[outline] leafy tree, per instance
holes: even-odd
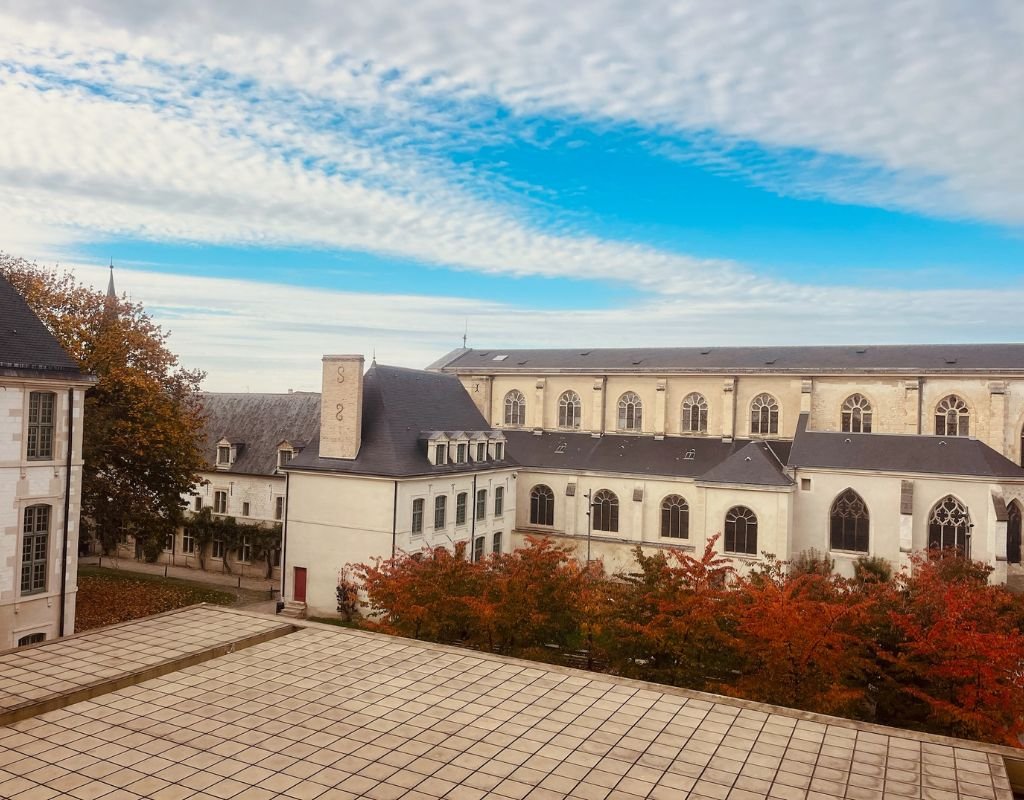
[[[253,562],[262,561],[265,566],[265,578],[269,579],[273,573],[273,562],[275,554],[281,547],[282,526],[279,522],[268,525],[245,525],[245,535],[249,535]]]
[[[184,504],[181,497],[190,491],[205,463],[200,449],[202,420],[196,394],[204,373],[183,369],[168,347],[168,334],[155,323],[141,305],[121,298],[111,298],[80,283],[70,272],[44,269],[33,263],[0,253],[0,273],[11,282],[83,371],[98,377],[98,382],[87,390],[83,447],[82,534],[100,541],[105,552],[112,552],[123,532],[130,534],[147,550],[162,544],[167,534],[175,532]]]

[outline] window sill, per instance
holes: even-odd
[[[870,557],[870,551],[856,551],[850,550],[830,549],[827,553],[831,556],[835,556],[854,559],[864,557]]]
[[[755,561],[759,561],[762,559],[757,554],[741,553],[725,551],[722,553],[725,557],[754,562]]]

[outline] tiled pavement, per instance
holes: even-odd
[[[475,800],[482,798],[578,798],[588,800],[651,798],[873,800],[893,798],[1007,800],[1011,795],[1001,748],[907,733],[493,656],[366,633],[311,625],[288,635],[39,716],[0,728],[0,797],[15,800],[152,798],[159,800],[234,798],[238,800],[376,798]]]
[[[26,648],[0,652],[0,723],[15,712],[43,704],[62,695],[108,683],[213,649],[269,633],[286,633],[292,628],[280,620],[235,612],[215,606],[199,606],[176,611]]]

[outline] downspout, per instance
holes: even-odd
[[[285,470],[286,486],[285,484],[284,507],[282,517],[282,543],[281,566],[281,585],[279,598],[282,602],[285,598],[286,582],[287,571],[286,568],[287,563],[286,559],[287,551],[287,532],[289,489],[290,474]]]
[[[476,520],[477,490],[477,476],[474,472],[473,478],[472,491],[472,502],[470,510],[471,516],[471,532],[469,546],[469,557],[470,563],[475,563],[475,524]]]
[[[393,514],[392,537],[392,552],[391,556],[394,560],[397,550],[397,515],[398,493],[398,481],[397,478],[394,482]]]
[[[917,434],[921,435],[923,431],[923,405],[924,383],[925,379],[919,376],[918,381],[917,416]]]
[[[67,443],[64,503],[63,534],[59,626],[58,636],[62,638],[65,634],[66,601],[67,587],[69,530],[70,500],[72,477],[72,457],[74,432],[73,423],[74,397],[74,388],[68,388],[68,397]]]

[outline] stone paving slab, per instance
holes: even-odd
[[[1010,749],[894,730],[577,671],[357,631],[308,624],[292,634],[0,728],[0,797],[24,800],[59,797],[248,800],[390,798],[465,800],[532,798],[746,800],[897,800],[1011,800],[1004,757]]]
[[[178,610],[32,646],[0,652],[0,724],[34,714],[44,707],[67,703],[67,696],[86,691],[102,691],[120,682],[136,680],[140,674],[147,677],[206,654],[213,658],[221,650],[266,637],[291,632],[295,627],[276,618],[235,612],[221,607],[201,605]]]

